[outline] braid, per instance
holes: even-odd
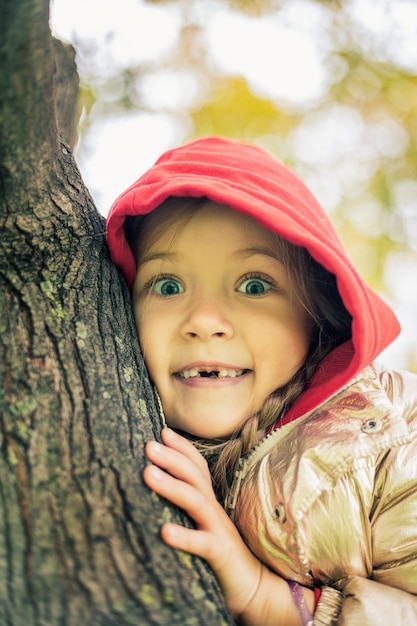
[[[276,423],[280,416],[284,415],[290,405],[301,393],[307,381],[307,367],[303,366],[289,382],[267,398],[261,410],[247,419],[238,433],[230,439],[214,446],[208,442],[196,441],[196,445],[208,462],[212,476],[214,489],[219,500],[223,501],[232,481],[240,459],[254,447]],[[310,368],[312,374],[315,368]]]

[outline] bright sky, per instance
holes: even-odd
[[[217,2],[194,3],[196,10],[195,19],[204,23],[214,62],[228,71],[245,75],[259,93],[294,103],[317,97],[321,93],[325,77],[313,33],[321,12],[307,2],[301,2],[303,21],[296,30],[290,26],[294,17],[288,16],[289,27],[272,17],[264,18],[249,17],[220,8]],[[155,59],[166,53],[175,42],[180,24],[180,3],[169,3],[169,8],[145,3],[140,0],[86,0],[52,0],[51,18],[54,34],[76,45],[78,40],[90,43],[92,53],[90,58],[78,59],[81,74],[94,72],[105,77],[111,68],[121,69]],[[150,166],[164,150],[182,141],[189,129],[173,124],[172,119],[163,114],[135,113],[93,124],[79,157],[81,170],[100,211],[105,215],[117,194]],[[185,95],[192,96],[195,85],[187,83],[187,76],[152,75],[148,79],[145,100],[149,105],[163,101],[181,105]],[[295,2],[300,10],[300,1]]]
[[[321,61],[328,47],[326,23],[329,15],[318,3],[307,0],[292,0],[279,12],[258,18],[231,11],[219,0],[190,2],[193,20],[204,24],[213,62],[227,72],[244,75],[257,93],[293,105],[301,105],[320,96],[333,69]],[[91,50],[85,58],[77,58],[81,75],[109,76],[109,70],[120,70],[133,65],[152,61],[169,52],[176,40],[181,22],[182,2],[151,4],[138,0],[51,0],[51,23],[55,35],[73,43],[81,42]],[[163,113],[135,112],[95,123],[90,130],[78,155],[82,173],[100,211],[105,215],[117,194],[147,169],[164,150],[181,142],[189,129]],[[417,2],[413,0],[347,0],[355,19],[378,41],[384,41],[384,51],[392,58],[408,66],[417,67]],[[145,82],[144,100],[151,108],[155,103],[166,102],[178,106],[198,96],[196,85],[188,77],[175,74],[151,74]],[[353,140],[351,119],[345,119],[339,127],[338,139]],[[327,123],[328,148],[334,142],[333,133]],[[301,147],[307,145],[304,128],[304,136],[300,140]],[[320,126],[321,141],[327,141]],[[333,200],[326,197],[327,207]]]

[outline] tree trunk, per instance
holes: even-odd
[[[204,562],[166,547],[159,538],[160,524],[167,519],[186,521],[182,513],[150,492],[143,484],[144,442],[158,436],[161,424],[158,401],[148,380],[139,350],[127,289],[109,259],[104,237],[104,221],[95,210],[66,143],[59,140],[55,112],[53,47],[48,25],[48,0],[0,0],[0,225],[0,623],[5,626],[169,624],[196,625],[234,624],[211,572]],[[60,118],[66,141],[73,141],[74,83],[67,80],[70,108]]]

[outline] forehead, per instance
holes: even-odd
[[[216,241],[219,246],[221,242],[227,245],[248,247],[261,244],[276,250],[277,236],[265,228],[254,219],[227,206],[208,201],[197,207],[189,207],[186,200],[183,205],[179,205],[173,208],[162,208],[147,216],[139,238],[139,259],[151,249],[156,248],[164,249],[190,242],[194,245],[206,238],[211,238]]]

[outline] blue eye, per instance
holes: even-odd
[[[268,291],[272,288],[272,284],[269,282],[260,278],[250,278],[244,280],[239,286],[238,291],[253,296],[260,295]]]
[[[184,289],[180,283],[180,282],[175,279],[171,278],[160,278],[153,283],[152,287],[152,291],[158,295],[165,296],[171,296],[179,294],[184,292]]]

